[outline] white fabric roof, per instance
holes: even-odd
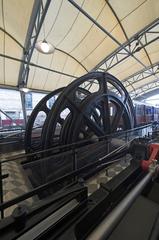
[[[31,0],[1,0],[0,3],[0,53],[16,57],[21,59],[23,54],[23,48],[25,41],[29,21],[32,10],[33,5],[33,1]],[[20,65],[20,63],[6,59],[7,58],[0,58],[0,84],[5,85],[9,85],[16,86],[17,84]],[[3,32],[6,31],[6,33]]]
[[[100,62],[119,47],[116,43],[66,0],[53,0],[50,5],[42,28],[37,41],[45,39],[55,46],[54,54],[46,55],[39,53],[35,48],[31,59],[31,62],[62,72],[79,77],[92,69]],[[80,6],[103,27],[108,31],[122,44],[126,42],[130,38],[147,26],[159,18],[159,0],[106,0],[74,0]],[[1,9],[0,14],[0,53],[12,56],[21,59],[23,55],[23,50],[22,46],[24,46],[28,27],[33,6],[33,0],[0,0]],[[30,67],[30,71],[28,80],[27,87],[33,89],[50,91],[66,85],[71,82],[74,78],[65,76],[35,67]],[[21,63],[20,63],[0,57],[0,85],[6,85],[17,86],[18,82],[19,71]],[[109,72],[121,80],[121,81],[138,71],[143,69],[143,66],[137,62],[134,58],[130,57],[124,61],[112,68]],[[134,55],[147,66],[149,66],[159,61],[159,39],[144,48]],[[134,84],[134,88],[138,88],[145,83],[156,80],[158,76],[145,79]],[[8,35],[9,34],[19,42],[19,44]],[[132,91],[132,87],[128,87],[128,90]],[[5,30],[8,34],[4,33]]]

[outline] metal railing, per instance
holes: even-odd
[[[149,125],[139,127],[125,131],[118,132],[95,139],[100,144],[104,143],[103,147],[111,143],[112,139],[119,139],[123,141],[123,145],[119,147],[113,151],[107,154],[103,155],[103,157],[97,157],[97,159],[90,163],[88,162],[83,166],[78,167],[80,158],[77,156],[82,152],[84,148],[89,142],[88,140],[81,141],[79,142],[53,148],[47,149],[43,151],[39,151],[34,153],[24,154],[3,160],[3,158],[0,162],[0,185],[1,205],[0,203],[1,218],[5,217],[4,216],[4,210],[9,207],[40,193],[41,192],[54,186],[59,183],[71,178],[75,181],[84,173],[89,170],[91,170],[99,166],[98,170],[105,168],[110,164],[114,162],[113,160],[117,161],[118,157],[122,156],[125,149],[135,137],[149,136],[149,133],[152,132],[153,124],[147,124]],[[67,156],[66,161],[71,159],[72,165],[72,169],[68,172],[63,175],[53,179],[36,187],[32,190],[14,199],[10,200],[6,202],[3,202],[3,179],[8,177],[6,173],[5,176],[2,172],[2,164],[7,162],[18,161],[22,160],[22,163],[24,167],[32,166],[38,164],[44,163],[42,166],[47,162],[52,161],[57,158],[57,159],[61,159]],[[49,157],[40,158],[35,160],[34,156],[46,153],[51,153]],[[84,159],[89,158],[90,153],[86,151],[86,155]],[[89,147],[93,146],[93,144],[86,146]],[[27,159],[29,156],[29,160]]]

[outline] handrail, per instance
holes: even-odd
[[[0,162],[3,163],[18,160],[22,158],[31,157],[41,154],[46,153],[48,153],[52,151],[64,151],[62,150],[68,151],[69,149],[69,148],[73,150],[78,149],[82,144],[86,144],[90,143],[90,138],[88,141],[88,139],[86,140],[82,140],[74,143],[53,147],[46,149],[34,152],[35,153],[21,154],[20,155],[10,158],[10,157]],[[131,129],[123,131],[118,131],[114,133],[107,135],[106,135],[99,137],[93,139],[98,141],[102,140],[108,140],[116,136],[121,135],[122,135],[135,131],[150,127],[154,123],[150,123],[150,124],[145,125]]]
[[[0,204],[0,211],[2,211],[7,208],[18,203],[39,193],[44,190],[48,189],[50,187],[67,179],[70,178],[77,176],[85,171],[90,169],[91,168],[96,167],[102,164],[103,164],[103,167],[105,167],[110,164],[116,162],[117,160],[106,162],[105,161],[110,159],[113,158],[114,160],[114,155],[112,154],[116,154],[123,150],[132,140],[127,143],[114,150],[96,161],[92,163],[90,163],[78,169],[74,170],[69,173],[65,174],[65,175],[54,180],[52,180],[47,183],[43,184],[24,194],[8,201]]]
[[[133,139],[132,140],[121,146],[113,151],[102,157],[91,163],[87,164],[81,168],[73,167],[73,170],[70,172],[65,174],[65,175],[54,180],[52,180],[35,188],[32,190],[22,195],[7,202],[3,202],[3,197],[1,200],[0,209],[2,218],[3,218],[4,210],[5,209],[24,200],[33,196],[55,184],[59,183],[71,177],[76,179],[77,175],[79,177],[82,173],[88,170],[101,166],[102,167],[98,170],[105,168],[110,164],[114,163],[113,162],[118,160],[118,155],[116,154],[122,154],[122,150],[124,152],[125,148]],[[60,150],[65,150],[62,154],[70,152],[74,157],[74,164],[75,166],[76,157],[76,149],[77,151],[81,144],[88,143],[91,141],[89,140],[83,140],[85,141],[81,141],[74,143],[65,145],[51,148],[33,153],[27,154],[21,154],[20,156],[16,156],[5,160],[0,161],[0,167],[1,167],[3,163],[12,161],[17,160],[23,158],[34,156],[36,154],[38,154],[46,152],[54,151],[55,154],[59,154]],[[145,129],[153,125],[151,124],[153,123],[142,126],[124,131],[119,131],[115,133],[96,138],[99,142],[101,140],[106,141],[114,137],[119,135],[120,136],[125,134],[126,138],[129,133],[134,132],[143,129]],[[4,194],[2,193],[3,189],[1,188],[0,190],[2,196]],[[44,160],[49,157],[47,157],[43,159],[36,159],[39,160]],[[2,185],[2,179],[0,179],[1,183],[1,187]],[[33,161],[28,161],[29,164]],[[0,174],[2,177],[2,171]]]

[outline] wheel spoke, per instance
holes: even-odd
[[[123,113],[121,110],[117,109],[114,117],[112,123],[111,128],[112,132],[115,132],[116,131],[122,116],[122,112]]]
[[[111,130],[110,127],[110,115],[109,104],[108,89],[106,75],[103,79],[102,84],[102,88],[104,96],[103,95],[102,107],[101,105],[102,109],[102,115],[103,123],[103,127],[105,134],[109,134]]]
[[[34,146],[32,146],[34,143],[33,134],[34,136],[34,128],[38,115],[40,112],[44,112],[46,115],[47,117],[50,110],[47,106],[47,102],[52,98],[55,96],[57,96],[61,93],[64,88],[59,88],[50,93],[43,98],[41,100],[36,106],[33,110],[28,120],[26,128],[25,141],[25,149],[27,153],[29,153],[31,148],[32,149],[36,150],[38,149],[34,149]],[[44,126],[44,124],[47,118],[46,118],[42,126],[40,127],[43,128]],[[39,137],[39,141],[40,143],[40,141],[41,133]],[[39,143],[39,150],[41,147],[41,145]]]
[[[80,110],[79,106],[73,102],[68,98],[67,99],[71,105],[78,113],[82,114],[83,117],[85,121],[87,126],[98,136],[102,136],[104,135],[104,131],[94,122],[90,119],[91,118],[87,116],[84,112]]]
[[[47,116],[49,114],[50,110],[46,105],[47,104],[45,104],[42,109],[46,114]]]
[[[120,122],[123,115],[125,111],[125,109],[124,104],[125,106],[128,98],[128,94],[124,100],[123,105],[124,106],[119,105],[121,106],[117,108],[115,116],[113,120],[111,128],[113,132],[117,130],[117,126],[119,125],[119,121]]]

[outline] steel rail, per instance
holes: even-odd
[[[114,209],[93,231],[86,239],[87,240],[104,240],[108,238],[111,234],[115,228],[119,223],[122,218],[131,206],[135,200],[139,195],[151,179],[154,173],[155,172],[149,172],[131,191]]]

